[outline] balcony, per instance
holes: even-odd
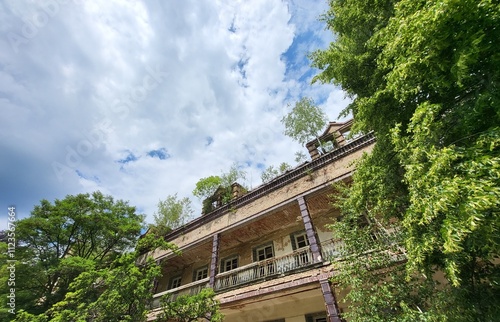
[[[204,288],[209,287],[209,277],[201,280],[197,281],[181,286],[177,288],[154,294],[153,297],[153,301],[151,307],[152,309],[156,309],[160,307],[161,302],[161,298],[166,295],[169,295],[171,300],[175,300],[178,296],[183,295],[195,295],[199,293]]]
[[[373,244],[378,243],[382,245],[387,251],[391,253],[392,261],[397,262],[402,261],[406,259],[405,250],[397,241],[399,232],[393,230],[387,231],[373,231],[369,237]],[[332,239],[321,243],[321,251],[323,259],[326,262],[338,261],[344,259],[341,255],[346,253],[345,244],[343,240],[339,239]],[[375,251],[375,248],[371,248],[364,253],[369,253]],[[398,251],[394,252],[391,249],[395,247]]]
[[[274,278],[281,277],[306,268],[314,264],[313,255],[309,246],[307,246],[288,254],[263,261],[256,262],[225,272],[216,275],[214,289],[218,293],[249,284]],[[160,307],[160,299],[165,295],[169,294],[171,299],[175,299],[180,295],[192,295],[197,294],[204,288],[209,287],[209,278],[187,284],[174,289],[168,290],[154,295],[152,307],[154,309]],[[323,261],[325,261],[340,257],[340,251],[343,245],[343,241],[331,239],[321,244]]]
[[[331,239],[325,241],[320,244],[322,260],[319,262],[314,260],[312,251],[309,246],[304,247],[282,256],[276,257],[239,267],[226,272],[218,273],[215,277],[214,291],[218,293],[221,293],[244,286],[264,281],[282,277],[319,266],[328,265],[331,261],[342,260],[342,254],[344,254],[345,246],[344,241],[337,239]],[[170,299],[174,300],[180,295],[193,295],[197,294],[204,288],[210,287],[209,283],[210,277],[184,285],[177,288],[158,293],[153,296],[152,310],[160,307],[161,299],[164,295],[170,295]],[[394,232],[383,231],[385,232],[375,232],[369,236],[374,242],[381,241],[388,246],[393,245]],[[403,259],[404,253],[395,254],[395,260],[399,260]]]
[[[313,264],[313,258],[312,253],[309,247],[305,247],[295,251],[293,253],[263,261],[257,262],[234,269],[230,271],[218,274],[215,279],[215,291],[218,292],[223,291],[246,284],[268,279],[286,275],[287,273],[304,268]]]

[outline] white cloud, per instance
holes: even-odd
[[[100,190],[117,198],[128,200],[151,218],[158,200],[175,193],[190,197],[197,179],[226,171],[235,161],[247,171],[247,184],[254,187],[260,184],[260,167],[283,162],[293,163],[294,152],[301,147],[282,135],[281,117],[287,112],[287,104],[304,95],[317,99],[331,117],[346,104],[340,92],[330,85],[309,85],[310,71],[302,55],[320,46],[325,46],[331,38],[316,17],[325,10],[325,3],[305,1],[221,1],[211,2],[185,1],[172,4],[164,2],[112,1],[105,2],[65,1],[52,0],[53,6],[48,9],[35,2],[29,5],[16,1],[0,3],[1,33],[8,36],[0,38],[0,110],[8,123],[0,129],[2,149],[8,157],[2,161],[2,205],[18,204],[24,217],[42,197],[51,200],[70,194]],[[147,155],[155,149],[171,156],[163,158]],[[193,198],[196,208],[199,212],[199,202]]]

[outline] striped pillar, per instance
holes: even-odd
[[[217,266],[219,254],[219,240],[220,234],[215,234],[213,237],[212,254],[210,268],[210,275],[209,284],[211,288],[214,288],[215,284],[215,279],[217,272]]]
[[[302,196],[297,199],[299,204],[301,215],[305,228],[306,233],[313,257],[313,262],[321,262],[322,258],[320,250],[318,245],[316,236],[312,222],[309,213],[305,200],[303,196]]]
[[[332,322],[342,322],[342,321],[339,315],[339,312],[336,300],[329,283],[328,280],[324,279],[326,280],[320,280],[321,290],[323,295],[328,316],[329,321]]]

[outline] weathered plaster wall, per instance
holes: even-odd
[[[284,229],[276,231],[271,234],[264,235],[249,243],[245,243],[229,249],[220,249],[219,264],[221,260],[229,257],[238,256],[239,263],[239,267],[250,264],[253,262],[253,248],[272,242],[276,258],[293,252],[290,235],[299,231],[304,231],[304,226],[302,222],[297,222],[294,226]],[[206,258],[185,266],[180,269],[164,268],[164,275],[160,281],[158,292],[166,290],[169,280],[174,276],[178,276],[180,271],[182,274],[182,285],[192,282],[192,275],[195,270],[205,265],[209,265],[210,259]]]

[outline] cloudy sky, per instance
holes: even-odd
[[[260,174],[265,167],[283,162],[294,164],[294,152],[306,150],[283,135],[280,120],[301,96],[311,96],[324,110],[331,120],[337,120],[339,111],[348,104],[343,93],[332,85],[309,84],[316,71],[310,68],[307,53],[327,46],[333,37],[317,19],[327,8],[326,0],[198,1],[114,1],[50,0],[42,1],[0,0],[0,108],[2,123],[0,129],[0,198],[2,222],[0,228],[6,228],[7,206],[15,204],[19,218],[25,217],[41,199],[62,199],[67,195],[99,190],[116,198],[127,200],[151,220],[158,201],[172,194],[191,198],[198,216],[201,202],[190,194],[199,178],[220,174],[236,162],[247,173],[246,186],[255,187],[261,183]]]

